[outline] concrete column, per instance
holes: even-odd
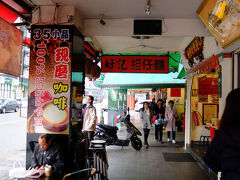
[[[186,90],[187,91],[186,96],[186,104],[185,121],[185,150],[187,144],[191,144],[191,93],[193,77],[189,76],[187,76],[187,82],[186,80],[187,85]]]

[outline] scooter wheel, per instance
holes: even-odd
[[[131,144],[134,149],[139,150],[142,148],[142,142],[140,138],[136,137],[131,140]]]

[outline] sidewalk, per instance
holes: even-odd
[[[162,144],[155,141],[154,132],[154,127],[150,130],[149,141],[149,149],[145,149],[144,147],[139,151],[134,150],[131,145],[131,143],[128,147],[112,146],[108,146],[107,150],[109,165],[109,169],[108,171],[110,180],[160,180],[158,179],[165,180],[205,180],[209,179],[208,177],[192,158],[189,154],[185,152],[184,147],[184,133],[182,132],[177,133],[176,139],[177,143],[173,145],[171,142],[167,143],[166,140],[166,133],[164,133],[163,140],[166,143]],[[131,121],[135,125],[142,131],[138,117],[138,113],[131,112]],[[119,137],[123,138],[126,137],[126,132],[125,127],[122,127],[121,132],[118,133]],[[144,141],[143,140],[143,136],[139,137]]]

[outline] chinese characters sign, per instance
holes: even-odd
[[[119,56],[103,55],[101,59],[101,71],[104,72],[115,72],[134,73],[168,73],[168,57],[166,56]]]
[[[72,26],[44,26],[32,26],[31,35],[30,69],[29,70],[29,95],[28,118],[28,133],[37,133],[68,134],[70,95],[71,69],[72,45]]]
[[[185,57],[189,60],[190,60],[196,57],[200,58],[203,55],[201,55],[203,51],[204,45],[204,37],[195,37],[185,49]]]
[[[216,78],[199,78],[198,81],[199,85],[198,83],[199,88],[198,93],[201,95],[211,95],[218,94],[218,79]]]
[[[0,18],[0,73],[10,74],[11,75],[16,76],[20,76],[21,72],[22,44],[22,32],[14,26],[12,25]]]
[[[207,60],[206,60],[200,64],[196,66],[188,71],[188,74],[190,74],[194,72],[199,71],[199,73],[205,73],[212,70],[212,69],[216,68],[219,64],[219,55],[217,55],[213,57]]]

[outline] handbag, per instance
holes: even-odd
[[[12,169],[9,170],[9,177],[12,178],[26,178],[27,174],[27,170],[25,170],[25,167],[24,169],[19,161],[14,161]],[[18,167],[16,167],[16,162],[18,163]]]
[[[162,118],[161,117],[159,121],[160,125],[164,125],[164,127],[167,123],[166,119]]]
[[[155,122],[157,119],[158,115],[154,116],[153,117],[153,124],[155,124]]]

